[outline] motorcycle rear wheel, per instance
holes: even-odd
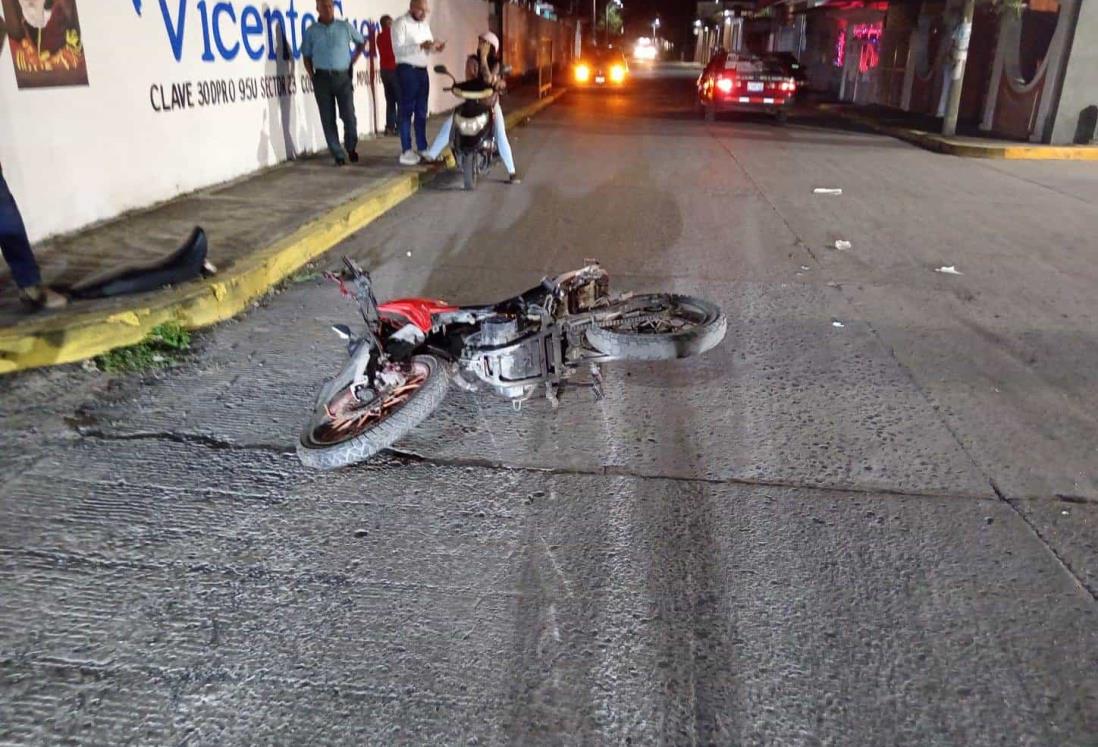
[[[619,318],[606,320],[586,330],[587,341],[598,352],[624,360],[669,360],[701,354],[714,347],[723,340],[727,330],[727,319],[718,306],[706,300],[678,294],[648,294],[638,295],[611,305],[604,311],[620,313]]]
[[[367,460],[397,441],[426,419],[444,400],[450,380],[439,359],[430,355],[416,355],[408,363],[406,384],[373,401],[347,411],[345,407],[338,408],[343,414],[338,418],[312,416],[297,444],[297,456],[305,466],[316,469],[330,470]],[[349,396],[348,389],[343,389],[324,405],[329,416],[334,403]]]

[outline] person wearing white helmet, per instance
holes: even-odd
[[[522,181],[517,175],[512,151],[506,134],[505,119],[499,101],[499,93],[506,88],[506,82],[501,73],[499,54],[500,43],[498,37],[490,30],[479,35],[477,51],[468,57],[466,63],[466,80],[479,79],[496,90],[496,94],[484,103],[492,108],[495,139],[500,157],[509,175],[509,183],[518,185]],[[437,161],[443,149],[449,144],[453,118],[446,118],[440,131],[429,149],[424,155],[426,160]]]

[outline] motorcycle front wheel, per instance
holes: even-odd
[[[586,331],[587,342],[598,352],[624,360],[665,360],[682,358],[703,353],[719,344],[727,332],[727,319],[718,306],[703,299],[678,294],[645,294],[614,303],[600,311],[598,321]]]
[[[462,159],[462,166],[464,189],[469,190],[475,189],[477,182],[478,171],[476,162],[478,157],[472,153],[466,153]]]
[[[394,443],[426,419],[444,400],[449,384],[449,377],[443,369],[443,364],[437,357],[417,354],[404,364],[404,383],[367,402],[361,402],[346,388],[335,393],[328,402],[317,408],[297,443],[297,456],[306,467],[328,470],[367,460]]]

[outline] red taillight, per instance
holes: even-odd
[[[723,76],[718,79],[716,84],[718,89],[724,93],[730,93],[734,87],[734,83],[733,79],[724,77]]]

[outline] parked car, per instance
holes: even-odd
[[[729,111],[752,111],[770,113],[781,123],[785,122],[796,94],[797,84],[794,78],[782,65],[748,53],[730,53],[713,59],[697,81],[699,107],[703,112],[707,121],[713,121],[717,113]]]
[[[624,54],[620,49],[612,48],[588,49],[572,66],[572,81],[575,86],[595,88],[608,87],[622,87],[627,83],[629,72],[628,64]]]
[[[773,52],[762,56],[763,60],[767,62],[772,62],[782,66],[798,85],[798,89],[804,88],[807,84],[808,78],[807,69],[801,64],[796,56],[789,52]]]

